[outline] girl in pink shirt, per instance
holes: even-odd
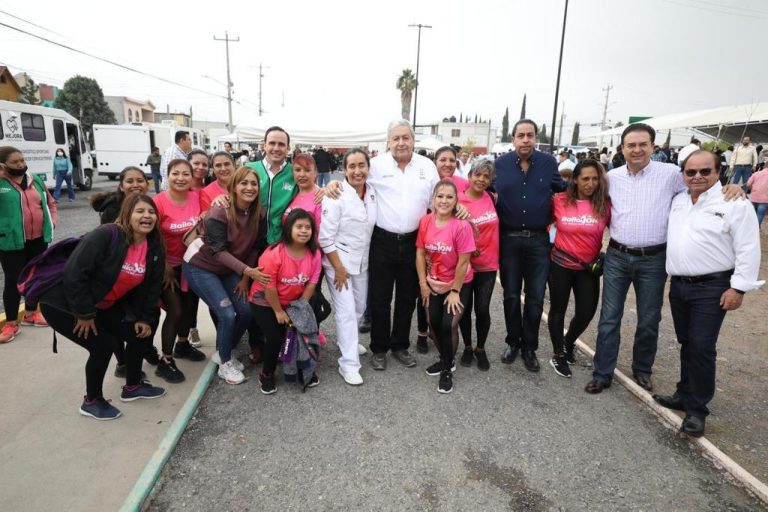
[[[161,329],[162,355],[155,374],[171,383],[182,382],[185,378],[184,374],[177,368],[174,357],[198,361],[205,361],[205,355],[189,343],[188,337],[197,306],[194,293],[186,289],[186,282],[182,290],[182,266],[184,253],[187,249],[182,239],[185,234],[196,225],[200,214],[199,193],[190,189],[194,182],[192,166],[187,160],[176,159],[169,162],[167,177],[169,186],[167,190],[155,196],[159,226],[166,245],[166,261],[162,295],[162,304],[167,313]]]
[[[208,155],[204,150],[198,149],[194,149],[187,155],[187,159],[192,167],[193,184],[192,185],[191,190],[202,190],[206,186],[205,181],[208,175],[209,169],[209,159]]]
[[[768,167],[755,173],[751,176],[747,183],[747,187],[750,191],[750,199],[755,208],[758,220],[760,226],[768,209]]]
[[[499,222],[493,198],[487,191],[494,178],[495,166],[491,160],[479,160],[474,162],[469,174],[469,186],[464,192],[459,194],[459,201],[470,213],[470,220],[475,225],[476,243],[477,247],[470,261],[474,274],[469,297],[465,307],[465,313],[460,320],[460,327],[465,346],[460,362],[462,366],[471,366],[473,359],[477,359],[478,370],[487,371],[490,366],[484,347],[491,324],[490,303],[499,266]],[[477,346],[473,352],[471,339],[472,327],[472,311],[473,303],[476,318]]]
[[[610,220],[610,207],[605,170],[597,160],[587,159],[577,164],[567,190],[553,196],[553,218],[557,231],[552,251],[549,281],[550,305],[548,324],[554,355],[550,363],[558,375],[569,378],[572,374],[569,365],[574,363],[574,344],[579,335],[583,333],[591,321],[596,311],[599,295],[599,277],[586,268],[586,264],[595,260],[601,252],[604,231]],[[567,336],[563,334],[565,314],[572,289],[575,297],[575,313],[569,325]]]
[[[269,284],[253,283],[250,296],[253,317],[264,334],[265,340],[263,359],[263,367],[259,375],[261,393],[271,394],[276,391],[274,374],[280,349],[286,335],[286,330],[290,320],[284,308],[294,301],[302,297],[307,301],[311,299],[320,278],[321,259],[317,241],[317,233],[313,216],[305,210],[297,208],[290,213],[284,223],[281,240],[265,251],[259,259],[259,268],[270,277]],[[308,382],[308,387],[315,387],[319,382],[315,373]]]
[[[455,183],[443,179],[436,185],[433,196],[433,211],[421,219],[416,242],[416,264],[423,304],[428,313],[429,325],[440,354],[440,360],[427,369],[427,375],[440,375],[438,392],[449,394],[452,390],[452,370],[455,365],[454,358],[458,343],[458,325],[471,292],[472,270],[470,264],[470,257],[476,248],[471,223],[456,219],[454,215],[458,201],[458,193]]]
[[[315,221],[315,225],[318,230],[321,221],[322,203],[316,203],[315,198],[317,192],[320,188],[316,185],[317,175],[317,168],[314,159],[310,154],[302,153],[295,157],[292,164],[294,180],[299,190],[299,192],[286,209],[282,217],[284,223],[292,210],[300,208],[310,213]]]
[[[228,195],[228,185],[231,178],[235,171],[234,163],[231,154],[221,151],[214,154],[212,158],[213,173],[217,179],[201,190],[200,195],[200,200],[201,212],[205,212],[209,210],[214,199],[223,195]]]

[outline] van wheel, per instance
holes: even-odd
[[[115,175],[108,175],[108,179],[111,181],[115,181],[117,178],[117,176]]]
[[[91,170],[86,170],[84,174],[85,174],[84,178],[84,182],[79,184],[78,185],[79,190],[84,191],[90,191],[92,188],[93,174]]]

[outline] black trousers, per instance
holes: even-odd
[[[174,344],[177,336],[181,338],[187,338],[194,318],[198,302],[197,297],[191,290],[184,292],[178,287],[172,291],[169,289],[163,289],[161,297],[166,311],[166,316],[162,326],[161,333],[162,350],[165,356],[172,356]],[[181,265],[173,269],[177,282],[181,284]]]
[[[95,320],[96,328],[99,334],[90,333],[87,340],[73,334],[76,319],[70,313],[42,304],[42,312],[51,327],[58,333],[89,351],[89,356],[85,366],[86,384],[86,396],[90,400],[103,396],[103,383],[113,350],[117,343],[125,341],[127,345],[125,350],[126,374],[126,384],[130,386],[139,384],[142,360],[143,356],[146,352],[151,338],[137,338],[134,329],[134,323],[122,323],[122,312],[119,307],[98,311]]]
[[[699,283],[685,283],[673,277],[670,283],[669,299],[675,331],[680,346],[681,375],[676,389],[682,400],[686,413],[698,417],[706,417],[709,413],[707,405],[715,395],[716,359],[716,343],[725,314],[720,305],[720,297],[730,286],[729,278],[720,279]]]
[[[450,368],[453,362],[458,345],[459,332],[458,325],[465,311],[472,290],[471,283],[465,283],[460,290],[460,300],[465,308],[462,312],[455,314],[449,313],[444,303],[449,293],[430,296],[429,301],[428,312],[429,324],[434,336],[435,342],[438,348],[440,354],[440,358],[445,368]]]
[[[20,274],[24,267],[31,259],[45,251],[48,245],[40,238],[26,241],[23,249],[12,251],[0,251],[0,262],[4,275],[3,303],[7,321],[14,322],[18,319],[18,314],[21,297],[17,288],[17,282]],[[26,302],[25,307],[26,311],[33,312],[37,309],[37,304]]]
[[[395,235],[376,227],[373,232],[370,249],[369,266],[369,290],[371,313],[371,342],[370,347],[373,353],[385,353],[389,350],[396,351],[408,349],[410,345],[409,338],[412,318],[418,293],[418,277],[415,264],[416,254],[416,232],[405,235]],[[395,296],[394,316],[390,316],[393,291]]]
[[[469,284],[471,288],[470,293],[466,302],[462,301],[465,307],[463,315],[460,322],[460,329],[465,346],[472,347],[472,342],[471,338],[472,332],[472,309],[474,305],[476,333],[477,331],[477,348],[483,349],[491,326],[490,303],[496,280],[496,271],[488,271],[486,272],[475,272],[471,283]]]
[[[565,268],[552,261],[550,268],[549,282],[550,300],[550,309],[548,319],[548,327],[552,343],[554,354],[562,354],[566,346],[571,347],[579,336],[585,331],[595,314],[598,303],[600,287],[599,278],[587,270],[574,270]],[[572,289],[575,299],[575,313],[569,325],[567,335],[564,335],[564,324],[566,312]]]
[[[263,364],[262,371],[267,374],[273,374],[276,369],[279,352],[286,335],[287,326],[283,324],[279,324],[272,308],[251,303],[251,308],[253,317],[252,321],[256,323],[264,337]]]

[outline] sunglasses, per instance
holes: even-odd
[[[686,176],[692,178],[698,174],[704,177],[708,177],[714,170],[710,168],[704,168],[702,169],[687,169],[683,171]]]

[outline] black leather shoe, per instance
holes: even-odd
[[[653,387],[650,374],[648,375],[637,373],[633,373],[633,377],[635,381],[639,386],[648,391],[652,391]]]
[[[585,391],[590,394],[599,394],[605,389],[609,388],[612,384],[595,379],[592,379],[585,387]]]
[[[693,437],[700,437],[704,434],[705,426],[705,418],[687,415],[683,421],[681,429],[682,432]]]
[[[512,364],[517,357],[519,349],[517,346],[512,346],[508,345],[501,357],[501,362],[505,364]]]
[[[429,348],[428,343],[427,336],[422,335],[418,335],[417,337],[416,350],[418,353],[425,354],[429,352]]]
[[[535,351],[524,350],[521,355],[524,363],[525,368],[529,371],[534,372],[540,372],[540,366]]]
[[[653,398],[657,403],[666,408],[680,411],[684,411],[683,403],[681,398],[676,392],[672,395],[660,395],[654,394]]]

